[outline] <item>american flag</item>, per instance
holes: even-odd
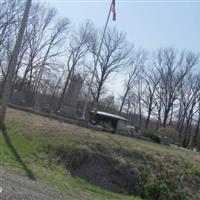
[[[115,4],[115,0],[112,0],[111,10],[113,14],[113,21],[117,20],[116,19],[116,13]]]

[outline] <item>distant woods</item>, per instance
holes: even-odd
[[[153,52],[148,52],[144,49],[138,49],[128,42],[124,33],[119,32],[116,28],[109,27],[106,33],[99,59],[91,94],[91,100],[88,109],[91,109],[94,102],[100,110],[122,115],[128,119],[130,123],[139,128],[149,128],[157,130],[163,127],[173,127],[179,134],[179,143],[185,147],[194,147],[200,149],[200,77],[199,54],[186,51],[179,52],[174,48],[163,48]],[[60,110],[65,95],[71,80],[73,76],[79,74],[84,80],[84,84],[82,88],[77,107],[77,113],[80,117],[87,94],[87,90],[94,68],[94,64],[97,58],[97,53],[102,33],[102,29],[97,27],[90,21],[84,22],[75,28],[68,18],[60,18],[56,10],[52,8],[48,8],[41,4],[33,3],[32,5],[17,62],[17,65],[12,83],[12,93],[16,91],[22,92],[26,100],[23,105],[51,112],[56,112]],[[8,77],[10,59],[15,43],[16,37],[20,24],[25,4],[19,1],[7,0],[3,0],[0,4],[0,91],[1,98],[3,93],[5,83]],[[123,86],[123,90],[118,92],[119,96],[115,97],[108,92],[109,85],[117,75],[125,81],[116,84]]]

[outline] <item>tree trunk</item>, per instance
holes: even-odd
[[[161,105],[159,105],[160,107],[158,109],[158,117],[156,126],[156,130],[158,130],[160,126],[161,120]]]
[[[163,127],[166,127],[168,118],[168,115],[169,111],[167,110],[165,110],[164,115],[163,123]]]
[[[172,104],[170,116],[169,124],[171,127],[173,120],[173,114],[174,106]]]
[[[59,101],[57,110],[60,110],[61,106],[62,103],[66,92],[68,86],[71,78],[72,78],[73,74],[73,66],[69,71],[67,78],[65,82],[65,84],[63,89],[62,94]]]
[[[146,118],[145,128],[148,128],[149,123],[150,119],[150,118],[151,113],[149,109],[148,113],[147,120]]]
[[[147,118],[145,124],[145,128],[148,128],[149,124],[152,111],[152,108],[153,100],[154,99],[150,98],[150,102],[148,108],[148,113]]]
[[[197,141],[199,137],[198,138],[200,127],[200,101],[199,103],[198,118],[198,119],[195,131],[192,143],[193,147],[197,147],[198,143],[198,141]]]
[[[102,88],[103,84],[103,81],[102,78],[98,86],[97,93],[95,100],[95,104],[97,104],[99,100]]]
[[[141,94],[142,86],[141,77],[139,78],[138,91],[138,97],[139,111],[139,127],[141,130],[142,126],[142,111],[141,98]]]
[[[192,118],[193,116],[193,111],[196,103],[195,100],[192,104],[189,114],[186,124],[186,128],[184,136],[183,145],[183,147],[187,147],[189,145],[190,141],[190,131],[189,133]]]
[[[119,110],[119,114],[121,114],[123,107],[125,103],[125,101],[127,97],[129,89],[127,88],[125,93],[123,97],[122,98],[122,102]]]

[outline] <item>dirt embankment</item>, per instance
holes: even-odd
[[[73,177],[78,177],[86,180],[91,183],[107,190],[120,193],[138,195],[144,199],[161,200],[172,200],[176,199],[183,200],[190,199],[190,200],[199,198],[200,184],[200,176],[196,176],[193,174],[184,170],[183,162],[179,162],[176,158],[164,158],[163,162],[157,160],[152,156],[140,154],[139,152],[133,152],[122,149],[113,149],[113,152],[108,152],[102,147],[105,145],[98,146],[93,145],[89,148],[67,148],[63,146],[58,147],[48,146],[47,148],[47,152],[50,156],[52,160],[55,155],[55,158],[59,158],[59,162],[63,163],[70,172]],[[101,151],[98,151],[100,147]]]

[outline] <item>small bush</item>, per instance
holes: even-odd
[[[184,192],[178,189],[177,190],[176,189],[172,195],[172,200],[189,200],[189,199],[188,195]]]
[[[142,132],[141,132],[144,137],[148,138],[157,143],[160,143],[160,137],[159,136],[154,130],[150,129],[143,129]]]
[[[170,200],[171,198],[170,192],[167,186],[165,185],[167,184],[160,184],[157,180],[153,179],[149,180],[144,186],[144,198],[147,198],[149,200]]]
[[[113,127],[111,123],[102,122],[98,124],[100,125],[105,129],[109,130],[113,130]]]
[[[173,190],[173,191],[169,189],[169,188],[165,183],[161,183],[157,180],[153,178],[152,178],[147,181],[147,182],[144,186],[144,198],[145,198],[149,200],[188,200],[188,199],[187,195],[183,192],[177,189],[178,190]]]
[[[177,143],[178,141],[178,137],[179,135],[178,130],[177,132],[174,128],[170,127],[163,127],[159,129],[158,134],[162,137],[166,137],[164,136],[171,138],[173,142],[173,143]]]

